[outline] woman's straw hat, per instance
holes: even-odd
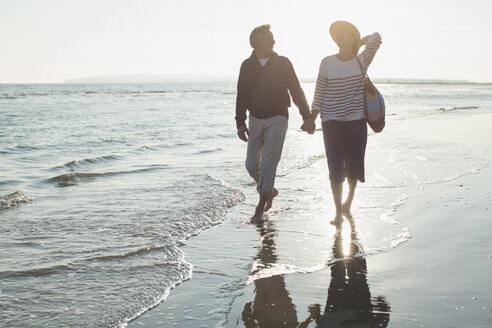
[[[330,34],[334,42],[338,31],[344,29],[349,31],[355,36],[357,40],[361,40],[360,33],[356,27],[352,24],[346,21],[337,21],[333,23],[332,23],[330,27]]]

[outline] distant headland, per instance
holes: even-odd
[[[168,83],[207,82],[230,81],[235,81],[237,77],[231,76],[196,75],[178,75],[156,74],[125,74],[123,75],[112,75],[92,76],[80,78],[68,79],[64,83]]]

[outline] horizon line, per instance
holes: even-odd
[[[140,73],[131,73],[127,74],[98,75],[66,79],[62,82],[0,82],[0,85],[11,84],[140,84],[163,83],[194,83],[217,82],[228,82],[237,81],[238,75],[223,75],[201,74],[162,74]],[[391,77],[373,78],[370,79],[376,83],[401,84],[426,84],[424,83],[437,84],[492,84],[492,81],[488,82],[477,82],[459,79],[425,78],[413,78]],[[299,77],[299,81],[303,83],[311,83],[316,82],[317,77]]]

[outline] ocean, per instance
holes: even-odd
[[[209,228],[218,229],[226,219],[245,226],[257,200],[254,184],[244,168],[246,144],[237,138],[234,118],[235,82],[151,84],[0,84],[0,327],[125,327],[130,321],[166,299],[173,287],[192,277],[193,267],[182,249],[188,239]],[[381,134],[369,133],[366,161],[366,183],[359,185],[352,211],[358,219],[359,238],[367,255],[389,251],[412,238],[412,233],[398,219],[398,209],[424,186],[453,180],[465,175],[475,174],[491,163],[480,150],[488,141],[474,140],[473,127],[462,128],[468,117],[492,114],[492,89],[487,84],[376,84],[385,98],[387,109],[387,126]],[[311,136],[300,131],[301,119],[294,106],[290,111],[289,127],[276,181],[280,194],[270,215],[288,227],[291,218],[307,215],[318,217],[327,224],[334,214],[321,131]],[[333,260],[323,252],[312,254],[307,246],[302,262],[279,257],[278,266],[255,272],[238,282],[239,286],[269,276],[317,270]],[[292,220],[291,229],[301,231],[307,245],[317,245],[327,238],[314,227],[301,227]],[[312,99],[315,83],[302,83],[308,100]],[[220,297],[233,299],[234,294],[225,292]]]

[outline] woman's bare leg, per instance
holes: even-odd
[[[335,224],[337,224],[341,222],[343,218],[342,215],[342,201],[343,187],[343,183],[338,184],[331,182],[330,181],[331,188],[336,209],[336,215],[334,219],[330,221],[330,223]]]
[[[348,178],[349,190],[349,192],[345,201],[342,206],[342,212],[345,214],[350,214],[350,210],[353,199],[355,194],[355,190],[357,185],[357,181],[359,181],[355,178]]]

